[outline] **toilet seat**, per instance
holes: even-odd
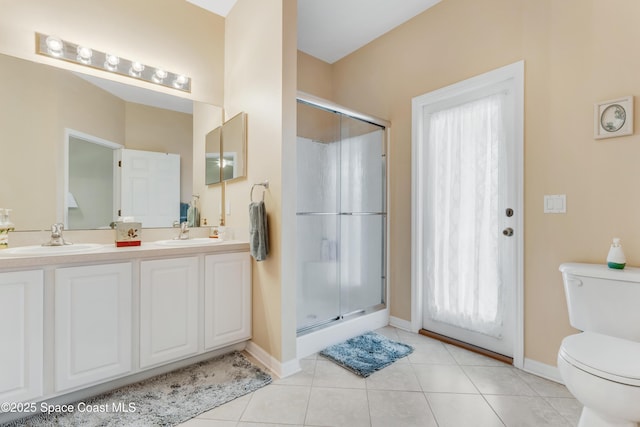
[[[607,380],[631,386],[640,387],[640,343],[592,332],[584,332],[579,334],[568,336],[562,342],[559,355],[570,364],[588,373]]]

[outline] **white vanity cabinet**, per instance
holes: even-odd
[[[38,402],[54,399],[58,402],[68,403],[207,359],[231,350],[241,350],[251,337],[251,261],[246,242],[225,242],[212,245],[177,247],[149,244],[136,248],[117,248],[109,246],[84,253],[51,256],[27,255],[0,257],[0,397],[0,402]],[[17,414],[5,414],[0,411],[0,424],[15,418]]]
[[[55,391],[61,391],[97,382],[127,373],[132,369],[132,272],[131,263],[118,263],[112,264],[55,268],[55,300],[54,304],[55,342],[54,350],[55,360]]]
[[[178,258],[142,261],[140,269],[140,367],[145,368],[196,354],[198,350],[198,308],[199,264],[198,257]]]
[[[251,338],[251,266],[249,252],[214,255],[205,256],[204,317],[205,351]]]
[[[0,273],[0,325],[2,325],[2,341],[0,345],[0,402],[17,402],[36,398],[41,396],[43,392],[43,270],[38,270],[29,271],[11,272]]]

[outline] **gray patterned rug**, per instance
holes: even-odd
[[[368,377],[373,373],[389,365],[399,359],[412,353],[414,349],[409,345],[395,341],[374,332],[367,332],[356,337],[349,339],[344,342],[328,347],[321,351],[320,354],[354,373],[363,377]]]
[[[234,352],[136,383],[84,401],[75,403],[73,412],[63,413],[41,414],[11,423],[8,426],[27,426],[31,427],[68,426],[96,427],[117,426],[173,426],[186,421],[200,414],[269,384],[273,380],[270,376],[252,364],[240,352]],[[96,408],[92,413],[87,411]]]

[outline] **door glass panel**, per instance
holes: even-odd
[[[298,215],[297,220],[297,328],[301,329],[337,318],[340,314],[339,266],[338,261],[338,215]]]
[[[383,251],[384,245],[384,215],[341,215],[340,248],[340,281],[342,288],[342,314],[345,315],[360,310],[378,305],[384,302],[384,255]]]
[[[432,163],[430,168],[431,230],[428,248],[433,257],[429,259],[428,292],[431,297],[427,308],[433,319],[477,332],[500,337],[502,324],[501,286],[499,251],[503,236],[500,232],[499,201],[500,152],[504,144],[504,136],[502,112],[502,94],[497,94],[430,114],[427,151]]]
[[[297,179],[297,213],[309,212],[337,213],[339,197],[339,160],[340,119],[338,114],[299,103],[298,108]]]
[[[384,212],[384,198],[385,170],[383,145],[384,141],[384,130],[378,126],[348,117],[343,115],[341,126],[342,130],[341,155],[341,178],[342,182],[341,189],[340,208],[342,212]]]

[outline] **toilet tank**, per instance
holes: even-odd
[[[567,301],[570,322],[572,326],[580,330],[594,332],[640,342],[640,268],[627,267],[623,270],[617,270],[609,269],[606,265],[592,264],[566,263],[559,266],[563,276],[564,287]]]

